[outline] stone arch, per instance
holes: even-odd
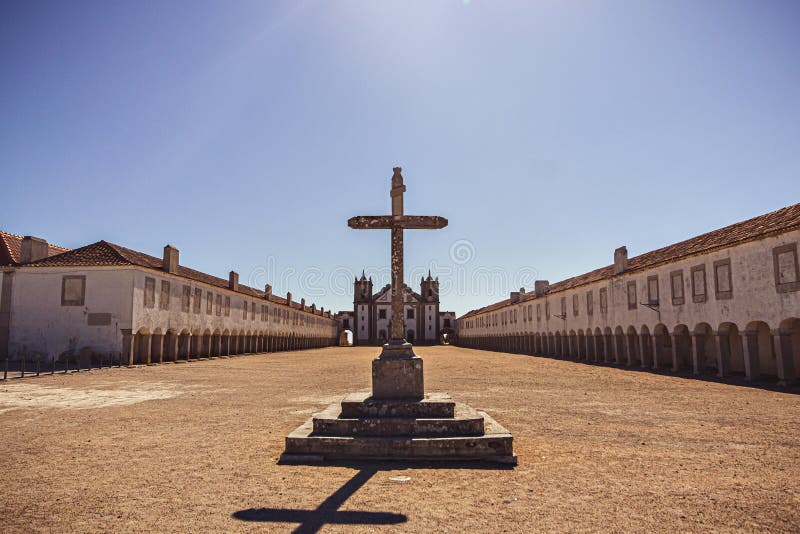
[[[217,357],[221,355],[221,339],[222,335],[220,329],[214,329],[211,335],[211,340],[210,353],[209,353],[211,357]]]
[[[210,357],[211,353],[211,342],[212,334],[211,330],[207,328],[202,334],[201,343],[201,350],[199,356],[204,357]]]
[[[683,324],[678,324],[673,330],[673,336],[674,350],[672,370],[674,372],[685,370],[694,370],[693,357],[693,340],[688,327]]]
[[[672,339],[666,326],[662,323],[659,323],[654,326],[652,337],[653,337],[653,369],[662,368],[671,369],[673,365],[672,343]]]
[[[614,355],[614,336],[611,328],[607,326],[603,331],[604,341],[604,362],[608,363],[611,362]]]
[[[642,325],[640,329],[640,347],[641,367],[644,368],[652,367],[654,359],[653,356],[653,340],[649,329],[646,325]]]
[[[577,334],[577,357],[579,360],[583,360],[587,358],[586,345],[586,338],[583,329],[578,329]]]
[[[150,359],[149,363],[163,363],[163,329],[156,327],[150,337]]]
[[[626,335],[627,363],[630,366],[640,366],[642,362],[640,348],[640,339],[635,327],[632,325],[628,327]]]
[[[177,361],[178,357],[178,336],[175,328],[171,328],[164,334],[163,353],[163,359],[166,361]]]
[[[577,355],[577,334],[575,330],[570,330],[568,334],[568,353],[570,358],[575,359]]]
[[[605,340],[603,336],[602,330],[597,326],[594,330],[593,336],[595,348],[595,361],[598,362],[605,361],[606,355],[605,357],[606,351]]]
[[[190,332],[188,328],[183,328],[178,336],[178,348],[177,350],[178,358],[188,360],[191,354],[191,336]]]
[[[221,345],[220,356],[230,356],[230,332],[228,329],[224,329],[221,334]]]
[[[150,363],[150,358],[151,342],[149,330],[145,327],[141,327],[135,334],[133,344],[133,364],[145,364]]]
[[[563,354],[562,349],[562,337],[560,332],[556,331],[554,334],[554,356],[560,356]]]
[[[708,323],[703,322],[697,324],[693,330],[695,359],[695,374],[707,373],[716,375],[719,371],[718,364],[718,349],[716,339],[716,334]]]
[[[627,362],[626,354],[626,337],[624,332],[621,326],[617,326],[614,331],[614,346],[615,362],[618,364],[622,364]]]
[[[800,318],[790,317],[782,321],[779,326],[778,335],[776,341],[776,365],[778,373],[778,377],[781,382],[786,384],[795,382],[797,377],[797,372],[800,367]]]
[[[777,368],[776,357],[772,338],[772,334],[768,325],[762,321],[753,321],[747,325],[745,333],[745,345],[748,355],[744,362],[750,367],[749,372],[746,371],[749,380],[757,380],[762,376],[777,377]]]
[[[584,333],[586,346],[586,358],[587,362],[595,361],[596,355],[594,337],[593,333],[591,328],[587,328]]]
[[[718,326],[719,359],[718,364],[720,378],[729,374],[745,375],[744,353],[742,337],[736,324],[729,322],[724,322]]]

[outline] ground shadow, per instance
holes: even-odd
[[[360,470],[340,488],[326,499],[315,510],[300,510],[280,508],[254,508],[238,511],[232,514],[235,519],[251,522],[296,523],[301,524],[293,532],[305,534],[316,533],[326,524],[365,525],[390,525],[403,523],[407,521],[407,515],[387,512],[347,511],[338,510],[345,502],[373,476],[380,470],[376,467],[365,467]]]

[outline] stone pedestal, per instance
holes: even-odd
[[[386,358],[382,356],[373,360],[372,365],[372,397],[376,399],[422,399],[424,395],[423,364],[422,358],[416,356],[412,358]]]

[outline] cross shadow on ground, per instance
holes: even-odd
[[[342,462],[325,462],[325,466],[347,467],[358,469],[355,475],[313,510],[308,510],[281,508],[252,508],[238,511],[232,514],[233,518],[247,522],[278,523],[300,523],[293,532],[297,534],[309,534],[318,532],[325,524],[354,525],[393,525],[405,523],[408,519],[407,515],[390,512],[342,511],[338,509],[379,471],[392,471],[404,469],[478,469],[511,470],[514,466],[499,464],[492,464],[484,462],[448,462],[444,463],[430,462]]]

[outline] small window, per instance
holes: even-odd
[[[607,288],[601,288],[599,292],[600,298],[600,309],[602,314],[606,314],[608,309],[608,305]]]
[[[254,301],[251,305],[251,314],[250,318],[251,320],[255,320],[256,308],[256,304]]]
[[[182,286],[181,306],[182,312],[189,312],[190,308],[191,287],[187,285]]]
[[[579,314],[579,298],[578,294],[574,294],[573,297],[573,315],[577,317]]]
[[[444,327],[447,328],[451,327],[451,321],[449,318],[445,318],[443,322],[444,323]]]
[[[714,262],[715,294],[717,300],[732,299],[732,276],[730,259],[722,259]]]
[[[387,315],[386,309],[385,308],[383,309],[379,309],[378,315],[379,317],[379,319],[386,319]]]
[[[197,314],[201,314],[202,298],[203,293],[201,288],[195,288],[195,295],[193,305],[193,313]]]
[[[637,307],[637,290],[635,281],[629,281],[627,284],[627,294],[628,310],[635,310]]]
[[[206,314],[210,316],[213,312],[213,295],[211,292],[207,292],[206,295]]]
[[[546,320],[549,320],[550,316],[550,310],[549,301],[548,299],[545,303],[545,316]]]
[[[222,314],[222,295],[217,293],[216,298],[216,316],[221,316]]]
[[[562,317],[566,316],[566,297],[561,297],[560,301],[561,307],[561,313],[560,313]]]
[[[243,319],[247,320],[248,307],[248,303],[245,299],[245,301],[243,301]]]
[[[161,284],[161,288],[159,300],[159,308],[163,310],[169,310],[170,292],[170,282],[162,279]]]
[[[231,300],[230,296],[226,296],[225,298],[224,311],[224,315],[227,317],[231,316],[230,315],[230,310]]]
[[[536,305],[537,321],[541,321],[541,304],[538,304]]]
[[[652,276],[648,276],[647,280],[648,298],[648,303],[653,306],[659,306],[659,292],[658,277],[655,275]]]
[[[144,289],[143,302],[144,307],[149,308],[153,308],[155,305],[155,279],[150,277],[146,277]]]
[[[671,282],[672,304],[675,305],[682,305],[685,303],[684,292],[684,279],[682,270],[676,270],[671,272],[670,277]]]
[[[800,290],[800,268],[798,265],[797,244],[792,244],[780,246],[773,249],[773,261],[775,277],[776,289],[779,293],[792,292]]]
[[[589,290],[586,294],[587,315],[592,317],[593,313],[593,292]]]
[[[85,301],[85,287],[86,277],[83,275],[68,275],[62,277],[61,300],[61,306],[83,306]]]
[[[705,265],[699,265],[691,268],[692,281],[692,290],[693,302],[698,303],[702,303],[706,301],[706,276]]]

